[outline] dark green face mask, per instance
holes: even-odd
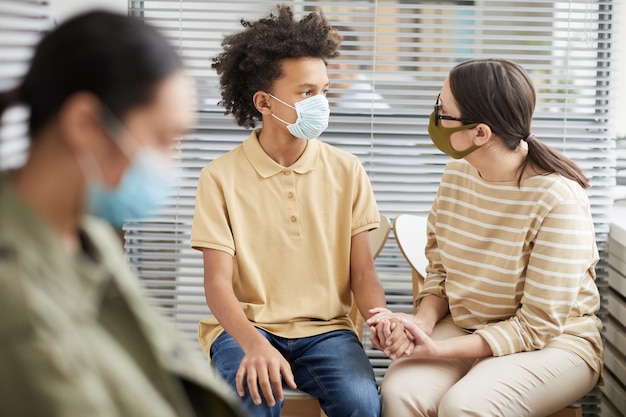
[[[435,111],[430,116],[428,130],[429,135],[432,141],[438,149],[455,159],[463,158],[483,146],[474,145],[464,150],[460,151],[453,149],[450,143],[450,138],[453,133],[474,128],[480,124],[477,123],[468,124],[453,128],[449,128],[442,126],[441,121],[435,126]]]

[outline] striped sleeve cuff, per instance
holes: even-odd
[[[481,336],[485,340],[492,350],[494,356],[503,356],[523,351],[525,350],[521,342],[522,339],[511,322],[500,322],[494,325],[488,326],[476,331],[475,333]]]

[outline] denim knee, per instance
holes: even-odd
[[[351,416],[380,417],[380,401],[378,393],[378,389],[372,367],[357,336],[352,331],[338,330],[300,340],[298,344],[302,353],[294,362],[293,368],[297,383],[301,385],[303,390],[319,398],[323,409],[329,417],[347,417]]]

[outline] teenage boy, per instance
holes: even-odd
[[[312,13],[298,21],[288,7],[283,6],[257,22],[243,22],[244,30],[224,38],[224,51],[215,58],[213,65],[220,77],[223,104],[241,126],[252,129],[261,120],[263,129],[254,130],[245,142],[203,169],[199,181],[191,240],[191,246],[203,252],[205,295],[214,317],[203,320],[198,328],[201,346],[219,372],[243,399],[255,416],[279,416],[283,403],[283,383],[317,397],[328,417],[380,416],[380,404],[373,371],[348,315],[353,296],[364,318],[371,317],[370,309],[387,305],[373,262],[367,233],[379,225],[379,216],[371,186],[359,159],[316,139],[328,125],[329,109],[325,95],[329,86],[325,61],[336,56],[341,36],[320,14]]]

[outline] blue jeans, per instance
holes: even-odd
[[[380,417],[380,402],[377,386],[372,368],[360,342],[353,332],[345,330],[333,331],[315,336],[296,339],[289,339],[276,336],[261,329],[257,329],[286,359],[290,364],[298,389],[318,398],[322,408],[329,417]],[[221,376],[236,390],[235,376],[245,353],[233,338],[224,331],[211,346],[211,361]],[[270,407],[263,401],[262,405],[255,406],[247,390],[243,401],[255,417],[279,417],[283,402]]]

